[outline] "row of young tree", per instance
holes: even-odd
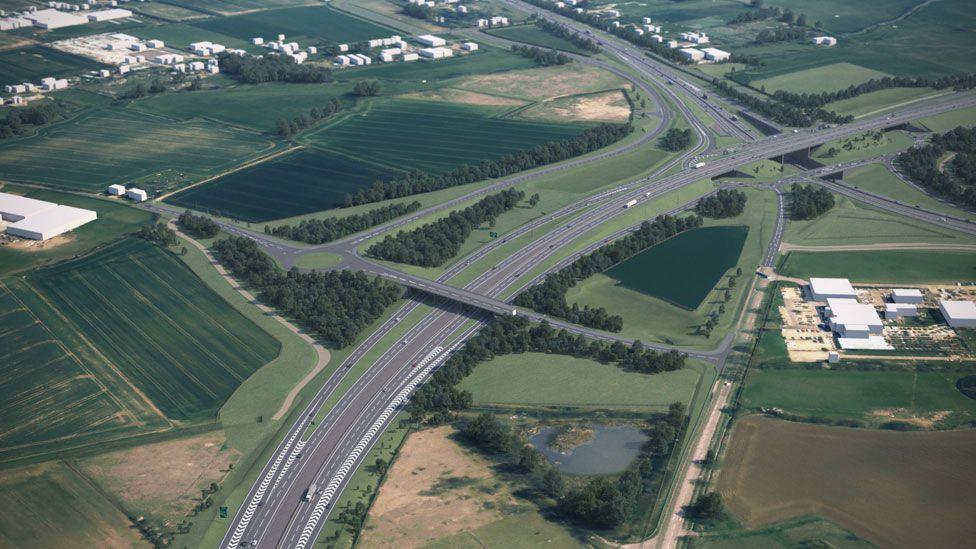
[[[834,206],[835,202],[833,194],[826,188],[814,184],[802,185],[798,183],[794,183],[789,192],[789,197],[791,216],[795,219],[803,220],[815,218],[827,212]]]
[[[233,275],[256,289],[261,300],[286,316],[294,319],[303,327],[331,345],[344,347],[352,343],[362,330],[378,318],[387,307],[399,299],[401,288],[378,277],[372,279],[362,272],[339,271],[302,273],[295,269],[285,271],[278,267],[274,260],[259,248],[255,241],[245,237],[232,236],[218,241],[214,246],[215,256]]]
[[[470,408],[473,396],[467,391],[458,389],[458,385],[481,363],[503,355],[535,352],[555,354],[594,359],[603,363],[613,363],[624,369],[649,374],[678,370],[685,366],[686,356],[676,351],[660,352],[645,348],[638,340],[629,346],[619,342],[609,344],[600,340],[591,340],[579,335],[575,336],[564,330],[555,330],[548,323],[533,324],[521,317],[500,316],[495,318],[448,359],[412,397],[409,407],[413,419],[419,423],[440,424],[450,421],[454,413]]]
[[[785,90],[777,90],[771,95],[777,99],[803,109],[814,109],[836,101],[853,98],[861,95],[891,88],[923,88],[946,89],[952,88],[957,90],[970,89],[976,86],[976,73],[966,75],[950,75],[934,79],[921,77],[889,76],[874,79],[839,90],[805,93],[790,92]]]
[[[565,39],[581,49],[594,53],[599,53],[602,51],[599,45],[592,39],[582,35],[564,26],[544,18],[537,18],[534,24],[541,30],[558,37]]]
[[[381,241],[374,244],[367,249],[367,254],[375,258],[427,267],[436,267],[455,256],[460,250],[461,246],[475,228],[486,222],[492,225],[497,216],[515,207],[525,196],[525,192],[515,189],[507,189],[498,193],[487,196],[476,203],[460,211],[453,211],[448,216],[409,231],[400,231],[395,236],[389,235]]]
[[[202,238],[211,238],[215,236],[219,233],[220,229],[219,225],[209,217],[201,215],[196,215],[186,209],[178,218],[178,222],[183,229],[195,236]]]
[[[566,267],[555,273],[549,275],[543,283],[530,288],[514,299],[516,304],[578,324],[598,329],[617,332],[623,328],[623,319],[618,315],[611,315],[603,308],[579,308],[577,304],[569,306],[566,301],[566,292],[578,282],[602,272],[650,247],[683,231],[702,226],[702,218],[696,214],[681,218],[661,216],[651,222],[644,222],[636,232],[602,247],[587,255],[582,256]]]
[[[742,91],[730,84],[718,78],[714,78],[711,83],[723,94],[734,99],[748,108],[778,123],[790,126],[803,127],[812,125],[818,120],[830,123],[846,123],[854,120],[851,115],[842,116],[818,107],[804,109],[776,99],[759,97]]]
[[[715,218],[726,218],[738,216],[743,212],[747,201],[747,197],[745,193],[741,191],[732,189],[722,189],[712,195],[701,199],[695,207],[695,212],[701,216]]]
[[[341,108],[341,102],[336,98],[332,98],[326,104],[321,107],[314,107],[310,109],[308,115],[301,114],[290,121],[284,118],[277,118],[275,133],[280,136],[287,138],[310,127],[320,120],[327,119],[335,115]]]
[[[582,155],[607,146],[627,136],[634,128],[629,124],[613,124],[605,123],[587,129],[571,138],[543,143],[531,149],[509,154],[494,160],[487,160],[476,166],[464,165],[444,173],[435,175],[419,170],[412,171],[397,179],[386,181],[377,181],[371,187],[346,196],[345,206],[352,206],[413,195],[503,176]]]
[[[563,65],[571,62],[573,60],[569,56],[554,49],[547,50],[534,46],[514,45],[510,47],[513,52],[525,57],[532,59],[541,66],[554,66]]]
[[[282,225],[275,227],[265,226],[264,233],[279,237],[314,244],[320,244],[332,241],[354,233],[359,232],[415,211],[421,207],[421,203],[417,201],[409,203],[394,203],[362,213],[339,218],[311,219],[302,220],[298,225]]]
[[[67,116],[69,111],[66,105],[60,101],[54,100],[50,101],[46,100],[26,107],[9,109],[6,114],[0,121],[0,139],[5,139],[29,133],[37,127],[52,123],[63,119]]]
[[[226,52],[218,54],[218,59],[222,74],[227,74],[245,83],[254,84],[268,82],[306,83],[320,83],[332,81],[331,69],[319,65],[307,64],[299,64],[287,56],[243,56]]]
[[[673,152],[681,151],[691,145],[693,134],[690,129],[686,129],[670,128],[659,140],[660,146],[665,150]]]
[[[932,136],[930,142],[922,147],[911,148],[897,156],[896,163],[900,170],[913,180],[939,194],[968,208],[976,208],[976,129],[961,126],[944,133]],[[942,170],[939,166],[940,161],[946,153],[955,153],[954,157]]]
[[[490,413],[483,413],[468,420],[462,426],[461,432],[464,439],[479,450],[510,466],[510,470],[520,473],[526,484],[548,496],[554,503],[551,509],[580,526],[599,529],[609,529],[620,525],[636,517],[642,499],[659,485],[650,481],[663,473],[663,466],[685,428],[687,418],[684,404],[676,402],[671,405],[667,414],[658,414],[647,419],[644,431],[649,437],[634,462],[616,479],[600,476],[592,478],[586,483],[567,490],[567,482],[556,467],[546,462],[544,456],[512,429],[509,423]]]

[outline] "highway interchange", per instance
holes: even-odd
[[[838,127],[756,139],[754,132],[714,103],[705,102],[667,67],[643,55],[632,46],[601,34],[605,50],[615,55],[631,72],[600,63],[637,84],[661,111],[661,123],[655,130],[596,154],[497,181],[474,192],[355,235],[320,246],[296,246],[222,222],[225,231],[252,238],[287,267],[300,255],[325,251],[342,255],[342,267],[373,273],[426,294],[426,299],[411,299],[363,341],[331,375],[287,432],[256,480],[222,542],[222,546],[303,547],[314,542],[334,503],[352,474],[411,391],[428,376],[441,361],[494,314],[510,314],[514,308],[506,300],[578,257],[604,244],[606,237],[589,243],[530,278],[526,274],[550,258],[561,256],[562,249],[578,245],[592,230],[630,211],[622,206],[629,200],[649,201],[703,179],[721,175],[753,161],[772,158],[873,129],[890,128],[918,118],[976,104],[973,95],[955,95]],[[660,94],[666,94],[695,129],[699,144],[646,176],[592,196],[533,221],[484,246],[446,270],[436,281],[415,277],[360,256],[359,248],[365,240],[436,212],[446,210],[480,196],[519,183],[635,150],[660,135],[671,115]],[[890,211],[976,235],[973,224],[873,195],[847,185],[817,179],[831,190]],[[703,168],[684,168],[668,176],[664,174],[713,148],[711,136],[686,106],[685,101],[704,102],[720,127],[743,140],[733,153],[714,157]],[[530,242],[460,289],[447,282],[511,240],[529,234]],[[350,369],[368,354],[383,351],[338,399],[314,428],[310,424],[334,395]],[[779,220],[761,264],[772,267],[782,236],[784,223],[782,194],[778,194]],[[731,347],[732,334],[711,351],[682,350],[721,367]],[[630,342],[622,338],[548,318],[555,327],[592,337]],[[391,333],[416,310],[404,335],[394,338]],[[816,177],[837,171],[836,166],[803,172],[805,176]],[[303,500],[305,489],[314,483],[322,490],[307,502]],[[523,9],[569,22],[526,4],[515,2]],[[558,221],[560,226],[534,238],[536,230]],[[171,215],[176,211],[163,205],[149,205],[150,209]],[[519,308],[518,314],[540,321],[544,316]],[[608,238],[618,238],[634,228],[628,226]],[[695,201],[674,209],[674,213],[692,207]],[[418,311],[423,301],[430,309]]]

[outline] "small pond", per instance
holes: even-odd
[[[593,424],[588,427],[594,429],[593,437],[570,451],[563,453],[549,446],[551,435],[555,432],[556,427],[543,427],[538,433],[531,437],[532,444],[563,473],[577,475],[596,475],[622,473],[638,455],[641,447],[648,438],[639,428],[633,425],[607,425]]]

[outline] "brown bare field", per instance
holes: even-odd
[[[401,97],[411,99],[449,102],[483,106],[503,106],[518,107],[528,103],[523,100],[480,93],[467,90],[452,88],[442,88],[436,90],[406,94]]]
[[[630,115],[630,106],[621,90],[611,90],[605,92],[579,96],[573,96],[554,99],[532,107],[520,113],[520,117],[536,119],[572,121],[615,122],[626,122]]]
[[[537,101],[578,94],[594,93],[627,86],[627,81],[607,71],[591,66],[573,64],[568,66],[527,69],[494,74],[475,75],[462,78],[452,85],[453,87],[508,97]]]
[[[817,426],[750,416],[736,423],[717,485],[732,513],[750,529],[802,515],[817,513],[881,547],[959,547],[968,545],[976,534],[972,513],[976,506],[976,430],[933,432],[894,432]]]
[[[221,430],[184,438],[148,444],[100,455],[79,461],[79,469],[119,500],[126,509],[134,514],[142,514],[163,520],[180,521],[200,499],[202,490],[213,482],[220,483],[226,474],[228,465],[239,458],[238,452],[225,446],[225,436]]]
[[[0,239],[0,246],[6,246],[19,251],[29,252],[49,250],[74,241],[76,235],[70,234],[56,236],[45,241],[41,241],[11,237]]]
[[[463,447],[449,437],[456,431],[451,427],[446,426],[414,433],[408,438],[382,486],[372,507],[360,541],[363,547],[395,547],[399,549],[424,546],[438,539],[474,529],[505,517],[502,510],[519,504],[502,481],[496,479],[487,460]]]

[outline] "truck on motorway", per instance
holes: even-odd
[[[625,210],[627,208],[629,208],[637,204],[637,200],[635,199],[633,199],[629,201],[624,205]]]
[[[703,162],[698,162],[693,165],[693,168],[698,169],[704,167],[706,164]]]
[[[311,500],[312,496],[316,493],[317,489],[317,485],[315,483],[311,483],[305,492],[303,499],[306,502]]]

